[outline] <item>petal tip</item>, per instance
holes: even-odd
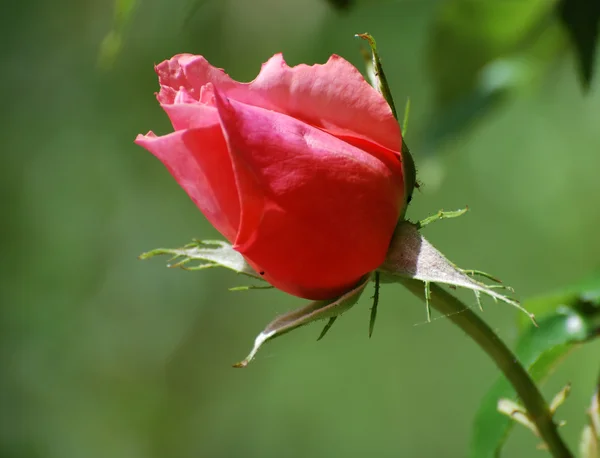
[[[144,135],[142,134],[138,134],[134,140],[134,144],[141,146],[146,146],[147,142],[152,140],[153,139],[157,138],[157,136],[151,131],[148,132],[148,133]]]
[[[261,65],[261,69],[257,78],[266,70],[267,70],[271,67],[280,67],[284,69],[288,69],[289,67],[284,57],[282,52],[278,52],[271,57],[265,62]]]

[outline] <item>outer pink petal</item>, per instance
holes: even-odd
[[[331,56],[326,64],[309,66],[303,64],[290,68],[281,54],[277,54],[264,64],[258,77],[250,85],[251,89],[243,99],[235,93],[232,97],[243,102],[258,106],[274,109],[326,130],[337,136],[355,134],[396,151],[401,150],[401,138],[399,126],[384,98],[368,83],[354,66],[344,59],[336,55]],[[253,102],[255,92],[272,107]]]
[[[237,83],[221,70],[210,65],[203,57],[186,54],[176,56],[155,67],[162,87],[158,96],[160,103],[174,103],[177,91],[183,87],[198,100],[201,86],[211,82],[226,96],[244,103],[284,113],[341,137],[360,137],[384,146],[398,153],[401,149],[401,136],[399,127],[385,99],[366,82],[358,70],[343,58],[333,55],[326,64],[309,66],[303,64],[290,68],[285,62],[281,54],[277,54],[264,64],[258,77],[250,83]]]
[[[147,149],[161,160],[176,180],[215,228],[228,240],[232,243],[236,238],[239,224],[240,206],[228,149],[219,123],[203,128],[179,131],[160,137],[150,133],[146,136],[138,135],[135,143]]]
[[[242,219],[235,247],[265,273],[265,277],[275,286],[291,294],[311,299],[331,298],[346,291],[366,273],[376,268],[383,262],[399,213],[403,192],[400,164],[392,169],[382,160],[307,124],[282,114],[217,97],[219,112],[230,148],[241,199]],[[385,150],[380,156],[387,158]]]

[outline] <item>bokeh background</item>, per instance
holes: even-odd
[[[548,8],[550,1],[510,1],[482,13],[476,2],[447,0],[357,1],[344,11],[323,0],[150,0],[111,2],[80,0],[7,2],[0,17],[2,44],[2,100],[0,190],[2,198],[0,345],[0,457],[15,458],[84,458],[461,457],[467,453],[471,422],[481,397],[500,374],[487,357],[443,316],[425,324],[425,307],[399,286],[384,286],[374,337],[367,339],[369,301],[364,299],[338,322],[326,338],[317,343],[320,326],[309,326],[269,343],[245,371],[230,368],[247,354],[255,335],[275,316],[305,302],[276,291],[227,292],[244,280],[226,271],[187,272],[166,269],[163,260],[137,261],[137,255],[152,248],[181,246],[193,238],[219,237],[160,163],[132,141],[138,132],[168,133],[171,126],[152,95],[158,88],[152,65],[180,52],[200,53],[241,81],[251,80],[271,54],[282,51],[290,64],[323,62],[334,52],[363,68],[356,33],[368,31],[376,37],[398,107],[410,96],[412,107],[407,136],[423,183],[408,213],[415,221],[443,208],[471,207],[468,215],[428,227],[425,236],[460,266],[491,271],[513,287],[521,300],[575,282],[600,266],[600,94],[594,81],[585,93],[566,32]],[[543,386],[549,398],[569,380],[575,388],[559,416],[570,420],[562,432],[574,447],[597,374],[598,343],[579,349]],[[510,343],[514,342],[516,309],[488,301],[482,316]],[[514,458],[544,455],[533,448],[538,441],[522,428],[515,428],[505,454]],[[463,296],[474,307],[474,297]]]

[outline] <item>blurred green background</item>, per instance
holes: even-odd
[[[153,248],[181,246],[194,237],[207,239],[219,237],[159,162],[132,141],[139,132],[169,133],[171,125],[152,95],[158,88],[152,65],[183,51],[201,54],[239,80],[251,80],[271,54],[282,51],[290,64],[323,62],[334,52],[363,68],[356,33],[368,31],[376,37],[397,106],[412,98],[408,137],[423,183],[407,215],[416,221],[438,210],[469,206],[472,211],[462,218],[427,227],[426,236],[457,265],[490,271],[515,288],[521,300],[575,282],[600,266],[600,94],[596,83],[584,94],[567,34],[549,12],[550,1],[508,1],[496,11],[479,11],[474,1],[358,1],[344,12],[321,0],[200,0],[121,2],[117,10],[111,2],[33,0],[6,4],[0,18],[2,41],[2,156],[0,188],[3,200],[0,330],[0,458],[277,457],[465,457],[472,419],[482,395],[500,374],[487,357],[443,316],[427,325],[424,306],[399,286],[384,286],[375,335],[367,339],[369,300],[364,300],[341,319],[322,342],[315,342],[321,327],[310,326],[268,344],[245,371],[230,367],[246,355],[256,334],[276,315],[305,302],[276,291],[227,292],[244,280],[227,271],[186,272],[166,269],[161,259],[140,262],[136,255]],[[569,380],[575,385],[571,396],[558,415],[570,421],[562,430],[571,447],[575,445],[596,376],[600,346],[597,342],[577,351],[543,387],[548,399]],[[515,309],[486,301],[483,317],[510,343],[515,341]],[[514,458],[544,455],[533,449],[538,441],[522,428],[515,428],[505,454]]]

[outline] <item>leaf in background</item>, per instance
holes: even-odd
[[[132,17],[137,5],[137,0],[114,0],[114,18],[112,30],[110,30],[101,43],[99,52],[98,61],[99,66],[104,69],[108,69],[113,63],[121,49],[124,32]]]
[[[535,313],[539,324],[539,329],[527,324],[520,317],[522,333],[517,343],[515,353],[523,365],[528,369],[534,381],[540,382],[549,374],[568,353],[580,344],[600,335],[600,273],[591,279],[557,294],[535,298],[525,303],[526,308]],[[497,411],[498,400],[502,398],[515,399],[515,392],[503,376],[496,382],[483,399],[474,422],[470,451],[470,456],[474,458],[491,458],[497,456],[514,422]]]
[[[353,6],[354,2],[354,0],[326,0],[331,6],[337,10],[347,12]]]
[[[192,0],[187,3],[185,18],[184,21],[184,27],[188,29],[194,27],[193,22],[195,18],[200,16],[209,17],[213,16],[214,13],[209,12],[207,10],[216,6],[223,5],[224,2],[220,2],[219,0]]]
[[[434,86],[436,111],[427,128],[427,151],[436,150],[437,143],[467,127],[500,102],[509,92],[532,81],[556,55],[563,45],[560,28],[552,15],[555,0],[525,0],[519,1],[487,0],[454,0],[443,2],[431,32],[428,53],[429,70]]]
[[[534,297],[527,300],[528,309],[539,318],[543,318],[547,315],[554,315],[561,306],[569,308],[580,307],[585,304],[590,304],[591,307],[597,306],[600,302],[600,271],[579,282],[564,288],[554,293]],[[519,316],[516,321],[521,332],[525,331],[529,327],[530,321]]]
[[[437,19],[434,23],[428,50],[430,71],[435,83],[436,99],[441,106],[455,100],[460,96],[468,94],[475,85],[477,74],[487,63],[508,55],[517,50],[551,10],[554,2],[546,0],[537,0],[505,1],[491,0],[483,2],[479,0],[453,0],[442,3]]]
[[[558,6],[558,14],[567,30],[574,45],[577,54],[582,84],[585,90],[589,89],[593,76],[598,37],[600,17],[600,2],[593,0],[561,0]]]

